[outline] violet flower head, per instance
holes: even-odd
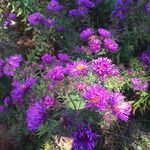
[[[75,9],[71,9],[69,12],[70,16],[72,17],[76,17],[78,15],[78,11]]]
[[[3,59],[0,58],[0,78],[3,74],[2,69],[4,63]]]
[[[47,77],[53,80],[62,80],[64,77],[64,70],[63,66],[56,65],[53,69],[49,70],[46,76],[49,76]]]
[[[11,100],[9,96],[8,96],[4,98],[4,103],[6,106],[10,104]]]
[[[56,59],[56,57],[51,55],[51,54],[46,53],[44,54],[43,54],[41,58],[42,60],[42,62],[46,63],[50,63]]]
[[[150,12],[150,3],[149,1],[146,5],[146,9],[149,14]]]
[[[95,108],[103,111],[104,110],[106,109],[107,104],[110,97],[110,95],[109,91],[104,88],[101,85],[95,84],[91,85],[86,89],[88,90],[85,90],[82,96],[87,100],[87,103],[86,108]]]
[[[16,70],[19,66],[21,61],[22,61],[22,56],[20,55],[15,54],[17,55],[13,55],[6,59],[6,63],[3,70],[6,75],[9,76],[14,76]]]
[[[65,127],[70,127],[73,122],[73,116],[69,115],[63,115],[60,119],[61,122],[64,127],[67,128]]]
[[[49,9],[47,10],[54,11],[59,11],[63,9],[63,6],[59,4],[60,3],[56,0],[51,0],[48,4],[47,8]]]
[[[87,28],[83,30],[80,34],[80,38],[83,40],[85,40],[94,34],[94,30],[91,28]]]
[[[13,88],[11,92],[11,95],[12,99],[17,100],[15,101],[19,101],[22,100],[23,94],[27,91],[36,83],[36,79],[30,76],[27,76],[25,80],[26,81],[19,81],[17,80],[12,83]]]
[[[84,60],[77,60],[79,61],[75,61],[67,64],[66,67],[66,72],[70,74],[70,75],[74,77],[78,77],[80,75],[86,75],[88,73],[89,69],[89,64]]]
[[[43,97],[43,103],[46,108],[52,107],[54,105],[55,101],[56,100],[52,97],[47,95]]]
[[[48,27],[53,27],[55,24],[55,20],[54,19],[46,18],[44,20],[44,25]]]
[[[150,51],[148,50],[144,50],[146,51],[142,52],[141,56],[141,60],[146,63],[149,64],[150,64]]]
[[[113,40],[109,38],[107,39],[105,39],[104,42],[105,47],[108,51],[112,52],[116,52],[118,49],[118,44]]]
[[[125,98],[121,93],[117,92],[116,92],[112,94],[111,98],[111,102],[112,110],[115,116],[126,122],[128,121],[130,113],[131,113],[131,104],[129,102],[125,102],[124,100]]]
[[[64,61],[69,61],[70,59],[69,55],[68,55],[64,53],[59,53],[58,56],[59,60]]]
[[[6,20],[5,22],[4,20],[3,27],[6,28],[11,24],[11,21],[10,20]]]
[[[93,133],[91,127],[90,129],[90,125],[89,125],[86,127],[84,127],[81,123],[78,127],[78,130],[74,132],[72,136],[73,136],[74,140],[73,146],[74,150],[93,150],[95,146],[96,146],[95,141],[98,137],[99,136],[95,133]]]
[[[37,13],[34,13],[28,16],[28,20],[31,26],[32,25],[33,25],[41,23],[41,22],[43,19],[44,18],[43,15],[42,16],[39,12],[35,12]]]
[[[103,28],[99,28],[98,31],[99,35],[103,38],[109,38],[111,36],[111,32]]]
[[[30,132],[36,131],[43,123],[44,122],[45,112],[46,112],[44,106],[38,101],[36,102],[31,106],[30,106],[26,112],[26,119],[27,127]]]
[[[100,39],[96,38],[97,39],[91,39],[88,44],[90,49],[90,52],[93,53],[100,51],[101,45],[102,43]]]
[[[79,6],[77,9],[79,14],[82,16],[84,16],[86,13],[87,15],[88,9],[86,6]]]
[[[100,58],[93,60],[93,67],[94,71],[104,78],[108,76],[115,76],[119,74],[119,71],[115,65],[113,64],[112,63],[110,59],[104,57],[100,57]]]
[[[4,112],[4,106],[2,105],[0,105],[0,113]]]
[[[147,81],[143,81],[139,78],[133,78],[131,79],[132,87],[133,89],[139,91],[144,91],[148,90],[148,87],[149,85]]]
[[[95,3],[91,1],[89,1],[87,5],[87,7],[92,8],[96,7],[95,6]]]
[[[83,6],[89,5],[87,4],[91,1],[89,0],[78,0],[78,5]]]
[[[65,31],[65,29],[63,25],[59,25],[57,28],[57,31],[60,32],[60,33]]]
[[[121,8],[123,9],[115,10],[113,11],[112,14],[113,15],[120,18],[122,20],[125,18],[126,14],[126,9],[125,8]]]
[[[14,13],[11,13],[7,14],[8,21],[9,20],[15,20],[16,18],[16,14]]]

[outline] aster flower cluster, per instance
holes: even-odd
[[[23,98],[23,94],[26,92],[35,84],[36,80],[36,79],[31,76],[27,76],[25,80],[26,81],[20,81],[14,78],[12,84],[13,88],[11,92],[11,95],[12,99],[16,100],[17,101],[21,101]]]
[[[126,11],[128,4],[129,6],[132,1],[130,0],[116,0],[114,5],[114,9],[112,13],[113,16],[117,17],[122,20],[125,18],[126,14]]]
[[[7,27],[11,25],[12,23],[16,18],[16,14],[14,13],[10,13],[6,14],[7,19],[4,21],[3,26],[3,27]]]
[[[55,20],[53,19],[44,17],[41,13],[37,12],[34,13],[28,16],[28,20],[30,24],[30,25],[43,24],[45,25],[43,26],[49,27],[53,27],[55,24]]]
[[[69,12],[69,13],[71,17],[82,16],[88,13],[88,11],[90,8],[94,8],[96,5],[97,4],[98,4],[102,2],[102,0],[93,0],[95,1],[91,0],[77,0],[77,8],[75,9],[71,9]]]
[[[116,118],[120,118],[122,120],[127,122],[131,111],[131,104],[129,102],[125,102],[124,100],[125,98],[121,93],[117,92],[111,92],[101,86],[102,85],[97,84],[93,84],[86,88],[86,89],[82,95],[86,100],[86,108],[93,108],[103,112],[111,112],[115,117]]]
[[[133,89],[139,91],[144,91],[148,90],[148,87],[149,85],[147,81],[143,81],[139,78],[133,78],[131,79],[132,87]]]
[[[80,34],[80,38],[84,41],[88,40],[88,44],[90,52],[91,53],[95,53],[100,51],[101,49],[102,43],[104,46],[107,50],[107,51],[112,52],[113,52],[113,53],[117,51],[119,46],[118,45],[112,38],[111,40],[111,32],[103,28],[99,28],[98,31],[98,33],[100,37],[99,38],[96,34],[95,36],[95,31],[91,28],[87,28],[83,30],[82,31]],[[82,46],[76,50],[79,51],[86,52],[86,48],[83,46]]]

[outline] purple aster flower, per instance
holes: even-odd
[[[76,17],[78,15],[78,11],[75,9],[71,9],[69,12],[70,16],[72,17]]]
[[[78,5],[86,6],[89,2],[91,0],[78,0]]]
[[[2,69],[2,67],[4,63],[3,59],[0,58],[0,78],[3,74]]]
[[[27,126],[28,130],[32,132],[35,131],[43,124],[45,115],[45,109],[43,105],[38,101],[36,102],[31,106],[30,106],[26,112],[26,118]]]
[[[89,125],[85,128],[82,124],[80,125],[79,125],[77,129],[79,129],[73,133],[74,142],[73,145],[74,150],[90,150],[94,149],[95,145],[96,147],[95,141],[98,136],[96,133],[93,133]]]
[[[9,105],[11,101],[10,97],[8,95],[6,98],[5,96],[4,103],[5,105]]]
[[[85,6],[79,6],[77,10],[78,10],[78,13],[82,16],[86,14],[87,14],[88,10],[89,9]]]
[[[113,11],[112,14],[113,15],[120,18],[122,20],[125,18],[126,14],[126,9],[125,8],[121,8],[123,9],[115,10]]]
[[[78,77],[80,75],[86,75],[88,73],[89,67],[88,63],[84,60],[80,60],[72,62],[71,62],[66,65],[66,72],[68,72],[71,76],[76,77]]]
[[[12,84],[13,88],[11,92],[11,95],[12,99],[17,100],[17,101],[22,100],[23,94],[27,91],[35,84],[36,80],[36,79],[30,76],[27,76],[25,80],[26,81],[22,81],[14,80]]]
[[[60,3],[56,0],[51,0],[48,4],[47,8],[49,9],[47,10],[54,11],[59,11],[63,9],[63,6],[59,4]]]
[[[92,39],[90,40],[88,46],[89,44],[90,52],[93,53],[100,51],[101,45],[102,43],[100,39],[96,38],[97,39]]]
[[[122,0],[116,0],[114,4],[114,8],[117,10],[119,10],[125,7]]]
[[[148,50],[144,50],[146,51],[142,52],[141,56],[141,60],[146,63],[150,64],[150,51]]]
[[[75,50],[77,52],[83,52],[83,53],[87,52],[88,48],[87,47],[82,45],[81,47],[76,47]]]
[[[64,127],[70,127],[73,121],[73,116],[69,115],[63,115],[60,119],[61,122]]]
[[[31,26],[32,25],[37,24],[41,23],[41,22],[43,19],[43,14],[42,16],[39,12],[35,12],[37,13],[34,13],[28,16],[28,20]]]
[[[49,70],[46,76],[48,76],[48,78],[55,80],[62,80],[64,77],[64,70],[63,66],[60,66],[58,65],[53,68],[54,69]]]
[[[87,88],[88,89],[84,91],[83,96],[87,101],[87,103],[86,107],[89,108],[94,108],[102,110],[105,110],[107,105],[107,103],[110,97],[110,92],[109,94],[108,90],[104,89],[102,86],[95,84],[91,85]]]
[[[131,79],[132,87],[133,89],[139,91],[143,91],[141,90],[145,91],[148,90],[148,86],[149,86],[147,81],[143,81],[139,78],[133,78]]]
[[[109,38],[111,36],[111,32],[105,29],[101,28],[99,28],[98,31],[99,35],[103,38]]]
[[[94,60],[93,61],[93,67],[94,71],[95,71],[104,78],[107,76],[114,76],[119,74],[119,70],[117,68],[114,64],[112,64],[111,60],[107,58],[102,57]]]
[[[56,59],[56,57],[51,55],[51,54],[46,53],[44,54],[43,54],[41,58],[42,60],[42,62],[46,63],[50,63]]]
[[[135,72],[133,68],[132,69],[128,69],[127,72],[129,76],[132,76],[134,73]]]
[[[4,20],[3,26],[4,28],[9,26],[11,22],[10,20],[6,20],[5,22]]]
[[[55,101],[56,100],[52,97],[47,95],[48,96],[44,96],[43,99],[43,103],[46,108],[52,107],[54,105]]]
[[[91,28],[87,28],[83,30],[80,34],[80,38],[83,40],[85,40],[94,34],[94,30]]]
[[[109,38],[104,40],[104,44],[108,51],[112,52],[116,52],[118,49],[118,44],[113,40]]]
[[[64,30],[65,30],[63,25],[59,25],[57,28],[57,31],[60,32],[64,32]]]
[[[59,60],[64,61],[69,61],[70,59],[69,55],[68,55],[64,53],[59,53],[58,56]]]
[[[0,105],[0,113],[4,112],[4,106],[2,105]]]
[[[126,122],[128,121],[131,110],[131,104],[128,102],[126,102],[124,101],[125,97],[120,93],[116,92],[112,94],[111,99],[111,104],[113,112],[117,117]]]
[[[89,8],[94,8],[95,7],[95,3],[91,1],[89,1],[87,5]]]
[[[149,1],[146,5],[146,9],[149,14],[150,12],[150,3]]]
[[[44,20],[44,25],[48,27],[51,27],[55,25],[55,20],[54,19],[46,18]]]
[[[6,58],[6,63],[3,70],[6,75],[9,76],[14,76],[16,70],[19,66],[21,61],[22,61],[22,56],[20,55],[14,55],[10,56],[7,60]]]
[[[99,4],[103,2],[103,0],[94,0],[95,4]]]
[[[7,14],[7,16],[8,20],[12,20],[16,19],[16,14],[14,13],[11,13]]]

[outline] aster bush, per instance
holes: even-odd
[[[108,0],[76,0],[72,1],[66,0],[34,1],[36,0],[26,1],[13,0],[1,3],[6,9],[2,8],[0,19],[1,24],[0,31],[0,50],[2,48],[0,55],[0,119],[3,127],[10,128],[6,133],[16,136],[16,141],[21,144],[21,149],[51,149],[82,150],[103,149],[130,149],[134,147],[131,144],[132,134],[128,139],[126,128],[131,125],[132,121],[136,115],[145,115],[150,107],[150,89],[149,85],[150,81],[150,53],[148,43],[149,38],[148,31],[149,4],[145,1],[127,0],[118,0],[114,1]],[[115,148],[113,142],[119,138],[120,145]],[[100,11],[101,16],[94,15]]]

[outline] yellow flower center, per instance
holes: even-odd
[[[37,18],[37,16],[35,16],[34,19],[35,21]]]
[[[86,67],[82,64],[78,65],[77,68],[76,66],[77,70],[79,70],[79,71],[84,69]]]
[[[14,62],[12,62],[8,63],[12,66],[14,65]]]
[[[26,89],[26,85],[24,84],[21,85],[21,90],[25,90]]]
[[[91,100],[93,103],[98,103],[99,102],[99,98],[96,94],[96,96],[92,97]]]
[[[51,22],[52,21],[48,20],[48,24],[51,24]]]
[[[18,57],[16,56],[15,55],[14,60],[17,60]]]

